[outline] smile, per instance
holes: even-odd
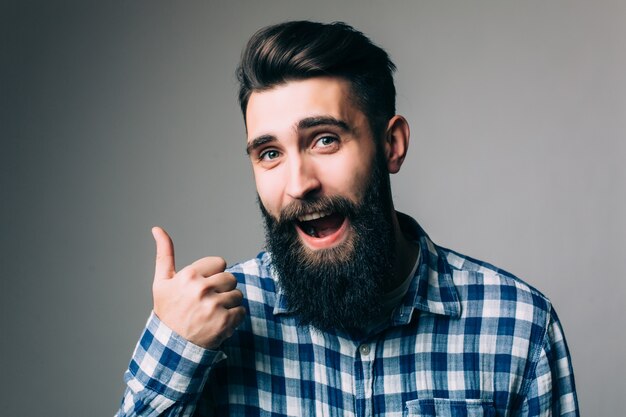
[[[346,217],[340,214],[329,211],[312,212],[297,218],[296,228],[299,234],[306,244],[313,249],[329,248],[343,241],[347,227],[348,221]]]

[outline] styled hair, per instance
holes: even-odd
[[[354,102],[368,118],[373,133],[377,136],[383,132],[389,119],[395,114],[395,88],[393,80],[393,73],[396,68],[386,52],[362,33],[342,22],[328,24],[306,21],[289,21],[261,29],[252,36],[243,52],[237,72],[237,77],[240,85],[239,94],[239,101],[245,121],[247,103],[253,91],[263,91],[292,80],[299,80],[319,76],[338,76],[350,81]]]

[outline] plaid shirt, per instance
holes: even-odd
[[[502,270],[435,245],[413,220],[409,219],[414,237],[420,244],[420,262],[408,291],[388,322],[368,336],[358,340],[345,334],[319,331],[311,327],[298,326],[296,317],[290,314],[271,268],[270,255],[262,252],[257,258],[229,268],[238,280],[248,314],[244,322],[219,351],[208,351],[190,343],[171,331],[153,313],[137,346],[125,377],[127,387],[118,416],[370,416],[579,416],[571,363],[562,329],[550,301],[535,289]]]

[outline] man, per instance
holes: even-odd
[[[265,221],[267,252],[227,270],[222,258],[203,258],[180,270],[175,270],[173,242],[162,228],[152,229],[158,250],[153,290],[154,309],[125,376],[128,386],[118,415],[281,416],[517,416],[578,415],[573,373],[561,326],[549,300],[519,279],[492,266],[435,245],[413,219],[394,210],[388,174],[399,172],[409,145],[408,121],[395,114],[394,66],[386,53],[361,33],[344,24],[289,22],[262,29],[248,43],[239,66],[240,100],[247,131],[247,149],[253,168],[261,212]]]

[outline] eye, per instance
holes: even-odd
[[[279,157],[281,155],[280,154],[277,150],[273,149],[269,149],[269,150],[264,151],[259,154],[259,160],[266,161],[270,161]]]
[[[264,151],[259,154],[259,160],[266,161],[270,161],[279,157],[280,153],[275,149],[269,149],[266,151]]]
[[[331,136],[324,136],[316,140],[315,145],[317,147],[321,147],[323,148],[331,146],[337,143],[338,141],[339,140],[335,137]]]

